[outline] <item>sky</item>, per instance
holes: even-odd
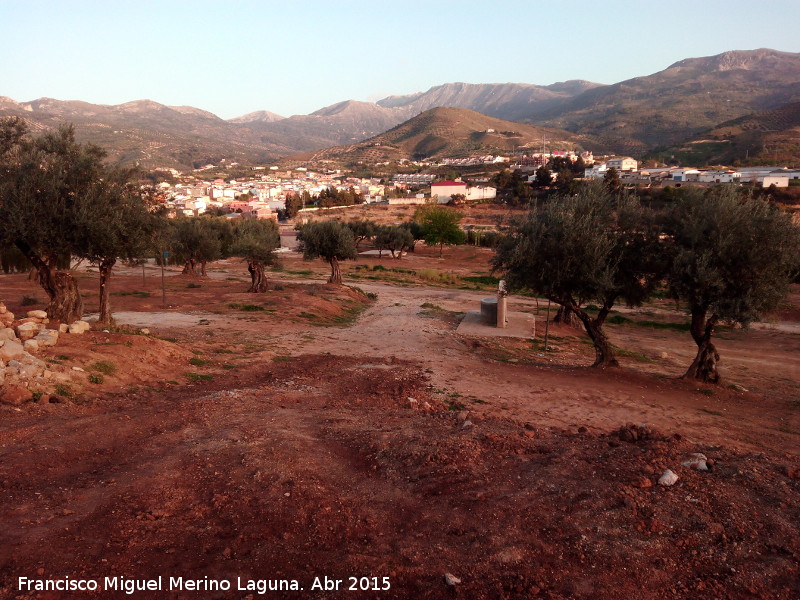
[[[551,0],[492,1],[284,0],[221,1],[121,0],[0,0],[0,94],[22,102],[44,97],[112,105],[145,98],[167,105],[190,105],[227,119],[262,109],[286,116],[309,113],[342,100],[374,101],[386,96],[419,92],[447,82],[549,84],[574,78],[607,84],[657,72],[682,59],[764,47],[800,53],[800,38],[793,24],[800,20],[800,0],[704,0],[660,2],[609,0],[586,2]]]

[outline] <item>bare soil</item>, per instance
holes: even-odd
[[[305,263],[290,255],[266,295],[248,294],[244,266],[232,262],[215,265],[210,278],[195,281],[168,272],[166,306],[162,305],[159,270],[121,270],[111,283],[119,330],[64,337],[41,357],[92,371],[100,361],[114,365],[101,384],[76,385],[70,398],[0,409],[0,598],[258,598],[257,591],[236,591],[236,579],[297,579],[304,592],[266,592],[271,598],[603,598],[794,599],[800,595],[800,336],[785,326],[797,322],[798,290],[766,329],[719,331],[724,386],[704,386],[679,379],[695,352],[688,332],[637,324],[646,320],[680,323],[686,319],[666,302],[623,313],[629,320],[608,328],[613,343],[624,350],[621,368],[601,372],[588,367],[594,354],[579,329],[550,325],[548,351],[542,346],[545,306],[529,298],[512,297],[512,308],[537,316],[537,340],[456,335],[461,312],[476,309],[488,290],[453,283],[436,287],[417,277],[371,271],[386,278],[349,280],[364,291],[324,286],[325,263]],[[47,593],[19,592],[16,578],[99,578],[118,575],[133,578],[172,576],[232,580],[230,592]],[[465,276],[488,274],[488,252],[466,248],[446,251],[444,260],[425,247],[400,260],[370,258],[348,266],[345,275],[365,275],[361,265],[439,270]],[[313,577],[390,577],[388,591],[311,592]],[[43,296],[23,275],[0,276],[0,297],[18,314],[23,296]],[[703,452],[713,463],[707,473],[680,464],[692,452]],[[90,309],[96,288],[95,273],[85,273],[80,282]],[[656,483],[667,467],[680,476],[672,488]],[[462,579],[455,587],[445,583],[445,572]]]

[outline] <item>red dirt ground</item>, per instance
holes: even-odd
[[[356,285],[378,297],[371,302],[358,292],[303,283],[307,269],[319,282],[327,268],[290,257],[275,289],[262,296],[247,294],[241,265],[223,264],[195,289],[182,277],[168,277],[168,308],[161,307],[156,270],[150,270],[144,286],[134,270],[113,280],[113,307],[133,325],[151,329],[152,336],[100,332],[65,337],[42,357],[88,369],[101,360],[117,367],[100,385],[75,386],[73,399],[0,409],[0,598],[259,598],[257,591],[236,591],[236,579],[297,579],[304,592],[266,592],[272,598],[603,598],[794,599],[800,597],[800,375],[798,334],[791,330],[797,295],[776,319],[773,330],[722,331],[720,343],[725,380],[749,389],[709,388],[678,379],[693,354],[687,333],[624,324],[608,328],[613,342],[632,353],[622,357],[623,368],[602,373],[586,367],[593,353],[576,329],[552,327],[554,351],[544,353],[538,341],[463,337],[455,333],[459,311],[475,309],[484,291],[360,279]],[[19,591],[17,578],[147,578],[161,575],[231,580],[230,592],[42,593]],[[424,249],[419,256],[368,263],[478,274],[486,271],[483,253],[461,248],[443,262]],[[310,592],[314,577],[390,577],[389,591]],[[15,313],[23,296],[38,293],[23,276],[0,276],[3,298]],[[701,451],[714,462],[707,473],[680,466],[684,456]],[[679,482],[670,488],[655,483],[666,467],[678,473]],[[513,298],[516,309],[535,312],[534,300]],[[83,290],[94,293],[94,274],[82,281]],[[455,587],[445,584],[445,572],[462,579]],[[243,311],[246,304],[261,305],[265,311]],[[632,317],[656,319],[649,313],[625,313]]]

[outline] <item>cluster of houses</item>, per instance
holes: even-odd
[[[468,201],[491,200],[496,196],[496,189],[485,185],[470,186],[460,180],[435,183],[436,175],[396,175],[389,184],[380,179],[347,177],[339,171],[313,172],[301,167],[286,171],[272,170],[268,173],[241,180],[225,181],[221,179],[171,184],[166,182],[159,184],[164,203],[172,215],[196,216],[211,211],[217,211],[229,218],[253,217],[278,219],[278,211],[285,209],[287,197],[296,196],[301,198],[318,195],[325,189],[344,191],[352,190],[361,195],[365,203],[423,204],[436,199],[440,203],[448,203],[453,195],[460,194]],[[426,188],[430,186],[430,193],[407,194],[408,189]],[[317,210],[302,205],[300,210]]]
[[[622,181],[626,183],[647,185],[656,182],[662,185],[735,183],[759,185],[766,187],[774,186],[778,188],[789,186],[789,180],[800,180],[800,169],[789,169],[785,167],[771,166],[745,167],[733,169],[705,169],[690,167],[673,167],[639,168],[636,160],[629,157],[622,157],[608,160],[586,169],[584,176],[590,179],[603,178],[612,166],[619,174]]]
[[[476,180],[470,185],[459,179],[436,182],[437,176],[429,173],[395,174],[389,183],[382,179],[348,177],[339,170],[312,171],[302,167],[286,170],[273,167],[253,167],[254,176],[241,180],[222,180],[202,181],[195,178],[183,179],[183,183],[172,184],[165,182],[159,185],[165,204],[173,215],[195,216],[213,210],[232,218],[250,217],[278,219],[278,211],[285,209],[287,197],[295,196],[304,199],[318,195],[326,189],[357,192],[366,203],[422,204],[434,201],[444,204],[455,198],[462,198],[466,201],[492,201],[496,196],[496,189],[488,185],[488,178]],[[680,185],[730,183],[755,184],[765,186],[787,187],[790,180],[800,180],[800,169],[770,166],[729,169],[707,169],[684,167],[639,168],[638,161],[630,157],[615,157],[597,161],[591,152],[554,151],[519,155],[512,158],[499,156],[482,156],[465,159],[443,159],[436,162],[438,166],[457,166],[479,164],[509,163],[513,169],[531,172],[559,157],[575,162],[580,158],[586,166],[584,177],[588,179],[603,178],[611,167],[617,171],[623,183],[634,185]],[[300,210],[318,210],[304,205]],[[177,171],[171,170],[174,176],[181,176]]]

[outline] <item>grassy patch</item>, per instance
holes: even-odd
[[[293,356],[283,355],[275,355],[272,360],[277,363],[282,363],[289,362],[293,360]]]
[[[229,308],[246,312],[254,312],[265,311],[266,309],[264,306],[251,304],[232,303],[228,304]]]
[[[492,276],[462,276],[461,279],[468,282],[475,283],[482,285],[488,286],[497,287],[499,283],[499,278]]]
[[[54,388],[54,393],[57,395],[71,400],[74,399],[74,393],[69,385],[65,384],[59,384]]]
[[[615,346],[614,349],[618,356],[630,358],[638,362],[647,363],[655,363],[655,361],[646,355],[642,353],[626,350]]]
[[[618,324],[616,325],[634,322],[632,320],[622,315],[616,314],[618,315],[613,315],[608,318],[608,322],[612,324]]]
[[[204,366],[210,363],[210,361],[206,360],[200,358],[195,356],[189,359],[189,363],[194,366]]]
[[[723,413],[719,411],[705,408],[698,409],[705,413],[710,414],[716,416],[724,416],[724,413]]]
[[[161,337],[158,339],[172,343],[176,343],[179,341],[178,338],[172,337]]]
[[[642,321],[636,321],[635,324],[640,326],[656,328],[657,329],[673,330],[682,332],[686,332],[690,330],[690,323],[686,322],[682,323],[662,322],[649,320],[644,320]]]
[[[697,388],[696,391],[701,394],[708,396],[714,396],[715,394],[714,390],[709,388]]]
[[[95,384],[101,384],[105,381],[103,375],[99,374],[90,374],[88,378],[88,382]]]
[[[186,285],[186,288],[193,289],[201,288],[203,286],[200,284],[192,282],[191,282]]]
[[[38,299],[34,297],[25,295],[22,298],[21,303],[20,301],[21,306],[31,306],[38,305],[39,303]]]
[[[429,282],[441,284],[456,284],[459,278],[453,273],[443,272],[436,269],[419,269],[416,274],[420,278]]]
[[[120,296],[131,296],[141,298],[150,298],[150,292],[140,291],[133,291],[127,292],[123,291],[121,292],[112,292],[111,295]]]
[[[194,382],[203,381],[210,381],[214,377],[209,374],[200,374],[192,372],[186,372],[185,377],[189,380]]]
[[[98,361],[90,365],[89,369],[93,371],[107,375],[113,375],[117,372],[117,368],[115,364],[110,361]]]

